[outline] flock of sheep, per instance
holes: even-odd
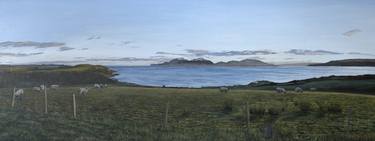
[[[92,87],[86,87],[82,88],[79,88],[79,94],[82,95],[86,96],[87,95],[89,91]],[[39,86],[31,88],[35,91],[39,91],[39,92],[43,91],[47,89],[47,86],[45,85],[41,85]],[[16,97],[20,97],[23,93],[24,95],[24,90],[22,89],[16,89],[15,87],[14,92],[14,96]],[[276,93],[281,94],[285,94],[287,93],[286,89],[281,87],[278,87],[275,89]],[[94,84],[93,88],[99,89],[108,87],[108,85],[106,84],[100,84],[96,83],[98,84]],[[221,93],[227,93],[229,90],[229,88],[225,87],[220,87],[220,89],[219,89]],[[298,87],[297,86],[294,90],[294,92],[299,93],[303,93],[304,90],[302,88]],[[51,90],[52,89],[56,89],[60,87],[59,85],[50,85]],[[310,88],[311,91],[315,91],[317,89],[315,88]]]
[[[86,87],[82,88],[80,88],[79,93],[81,95],[87,95],[89,90],[90,89],[92,88]],[[108,85],[106,84],[94,84],[94,87],[93,88],[99,89],[108,87]]]
[[[24,94],[24,90],[21,88],[22,89],[18,89],[14,88],[14,92],[13,92],[15,97],[20,98],[22,97],[20,96]],[[45,85],[42,85],[34,87],[31,89],[35,91],[41,92],[47,89],[47,86]],[[84,96],[88,94],[89,89],[92,89],[89,87],[85,87],[83,88],[79,88],[79,93],[80,95],[84,95]],[[108,85],[106,84],[94,84],[93,88],[99,89],[108,87]],[[50,85],[51,90],[52,89],[56,89],[60,87],[59,85]]]
[[[276,91],[276,93],[282,94],[286,94],[287,93],[286,89],[279,87],[277,87],[275,91]],[[294,92],[298,93],[302,93],[305,91],[300,87],[296,87],[294,90]],[[308,90],[312,91],[316,91],[318,89],[314,88],[311,88]]]
[[[286,89],[281,87],[278,87],[275,89],[276,93],[281,94],[285,94],[287,93]],[[225,87],[220,87],[219,91],[222,93],[227,93],[229,90],[229,88]],[[303,93],[304,90],[300,87],[296,87],[294,90],[294,92],[299,93]],[[310,91],[314,91],[317,89],[315,88],[310,88]]]

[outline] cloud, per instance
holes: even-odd
[[[0,47],[4,47],[9,48],[9,47],[16,48],[33,48],[37,49],[42,48],[58,48],[60,52],[61,51],[65,51],[74,49],[75,48],[67,47],[65,43],[59,42],[44,42],[26,41],[16,41],[18,42],[12,41],[6,41],[4,42],[0,42]]]
[[[342,54],[342,53],[330,51],[320,50],[310,50],[296,49],[292,49],[290,50],[285,52],[285,53],[297,55],[333,55]]]
[[[51,48],[58,47],[56,48],[62,47],[66,45],[65,43],[57,42],[42,42],[26,41],[15,42],[13,41],[7,41],[3,42],[0,42],[0,47],[26,47],[43,48]]]
[[[365,53],[357,52],[349,52],[346,54],[353,55],[360,55],[371,56],[375,56],[374,54]]]
[[[260,57],[256,56],[254,57],[249,57],[246,59],[252,59],[259,60],[263,60],[267,58],[264,57]]]
[[[122,41],[121,44],[125,46],[129,45],[134,43],[134,41]]]
[[[218,52],[205,50],[189,49],[184,50],[188,53],[184,54],[175,53],[165,52],[156,52],[156,54],[170,55],[187,56],[193,56],[198,57],[207,56],[237,56],[254,55],[266,55],[275,54],[277,53],[272,51],[266,50],[259,50],[253,51],[249,50],[237,51],[224,51]]]
[[[156,52],[156,54],[163,55],[171,55],[184,56],[188,56],[192,54],[181,54],[177,53],[163,52]]]
[[[190,54],[197,56],[202,56],[206,55],[211,54],[210,51],[206,50],[202,50],[192,49],[186,49],[185,51]]]
[[[129,46],[129,48],[140,48],[140,46]]]
[[[43,52],[29,53],[4,53],[0,52],[0,57],[24,57],[38,55],[43,54]]]
[[[97,35],[94,35],[89,37],[88,36],[87,40],[97,40],[101,39],[101,36]]]
[[[79,50],[88,50],[88,48],[82,48]]]
[[[249,50],[237,51],[228,51],[214,52],[206,50],[200,50],[188,49],[185,51],[196,56],[232,56],[249,55],[263,55],[276,54],[276,52],[265,50],[259,50],[253,51]]]
[[[294,60],[296,58],[284,58],[284,60]]]
[[[80,64],[84,63],[103,62],[109,63],[107,62],[123,62],[127,63],[134,62],[164,62],[170,60],[174,58],[170,58],[163,56],[150,56],[152,57],[143,58],[131,57],[113,58],[96,58],[84,59],[84,57],[76,57],[74,58],[79,60],[65,60],[47,61],[34,62],[31,64]]]
[[[252,57],[242,57],[236,58],[242,60],[247,59],[260,60],[264,60],[267,58],[256,56]]]
[[[358,33],[362,32],[362,30],[358,29],[353,29],[351,30],[350,30],[346,32],[342,33],[342,35],[349,37],[350,37]]]
[[[46,61],[34,62],[30,64],[74,64],[87,63],[86,61],[82,60],[69,60],[71,61],[65,60],[59,60],[55,61]]]
[[[132,48],[139,48],[141,47],[133,44],[136,42],[132,41],[123,41],[118,45],[120,46]]]
[[[129,62],[144,61],[160,61],[169,60],[172,58],[168,58],[163,56],[151,56],[153,57],[143,58],[131,57],[115,58],[96,58],[86,59],[86,61],[108,61],[112,62],[117,61]]]
[[[75,49],[76,48],[66,47],[61,47],[60,46],[59,51],[66,51]]]

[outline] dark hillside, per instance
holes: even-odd
[[[267,81],[263,81],[253,82],[247,85],[233,86],[233,88],[243,88],[273,90],[277,87],[283,87],[289,90],[294,90],[295,87],[300,87],[306,90],[313,88],[317,89],[319,91],[323,91],[346,92],[350,92],[370,94],[375,94],[375,75],[360,75],[358,76],[331,76],[301,80],[294,80],[289,82],[281,83],[276,83]]]
[[[339,60],[331,61],[326,63],[312,64],[309,66],[375,66],[375,59],[348,59],[344,60]]]

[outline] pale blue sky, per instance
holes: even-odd
[[[53,61],[65,63],[81,63],[85,62],[102,64],[137,65],[142,65],[179,57],[191,58],[202,57],[216,61],[222,61],[252,58],[274,63],[297,62],[322,62],[334,59],[359,58],[375,58],[375,39],[375,1],[368,0],[264,0],[157,0],[28,0],[0,0],[0,42],[23,42],[30,41],[39,43],[50,42],[65,43],[67,47],[75,49],[62,51],[55,47],[48,48],[18,47],[8,46],[0,48],[0,63],[25,63]],[[275,54],[224,55],[211,55],[228,51],[236,51],[240,52],[245,50],[252,51],[265,50],[275,52]],[[199,56],[188,53],[187,49],[211,52],[206,55]],[[336,52],[341,54],[314,53],[318,50],[322,50]],[[300,55],[290,51],[292,49],[302,50]]]

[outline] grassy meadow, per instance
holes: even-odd
[[[220,93],[218,89],[186,89],[130,87],[112,85],[108,88],[100,89],[90,89],[87,96],[77,95],[77,118],[73,118],[72,93],[78,93],[79,87],[69,86],[56,89],[48,89],[48,114],[44,114],[44,94],[25,87],[25,93],[22,98],[16,100],[15,107],[11,109],[11,100],[13,88],[0,88],[0,140],[7,140],[107,140],[132,140],[136,141],[167,140],[175,141],[184,140],[208,140],[217,141],[252,140],[262,141],[293,140],[301,141],[316,140],[342,141],[351,140],[366,141],[375,140],[375,96],[346,93],[321,92],[317,91],[300,94],[291,92],[287,94],[277,94],[273,91],[259,90],[231,90],[227,93]]]
[[[49,84],[70,85],[93,84],[98,82],[111,84],[118,83],[115,79],[111,78],[116,75],[114,71],[104,66],[96,65],[83,64],[81,65],[72,66],[56,65],[18,65],[16,66],[0,65],[0,87],[28,87],[39,86],[42,84]]]
[[[309,90],[310,88],[314,88],[320,91],[335,92],[358,93],[371,95],[375,95],[375,75],[359,75],[355,76],[330,76],[300,80],[296,80],[288,82],[281,83],[277,83],[268,81],[261,81],[257,83],[253,82],[247,85],[234,86],[231,88],[242,89],[248,89],[269,90],[273,90],[277,87],[282,87],[288,90],[292,91],[297,87],[303,88],[305,90]]]

